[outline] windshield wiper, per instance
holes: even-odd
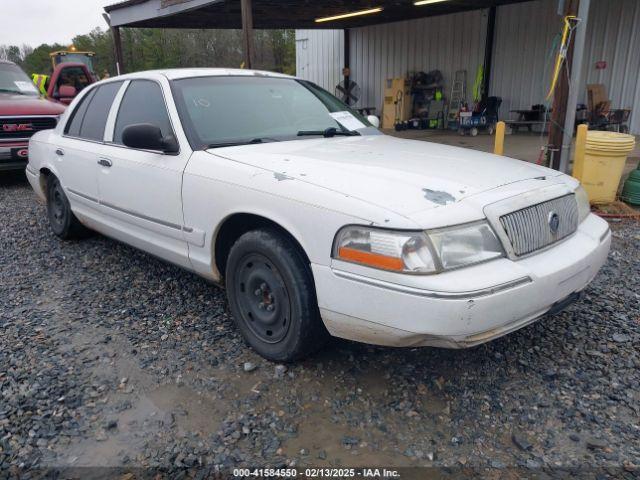
[[[25,93],[20,91],[8,89],[0,89],[0,92],[5,93],[10,93],[20,95],[28,95]]]
[[[207,145],[207,149],[219,148],[237,146],[257,144],[275,142],[280,141],[272,138],[256,138],[246,141],[239,141],[225,142],[215,143]]]
[[[329,138],[333,137],[337,135],[346,136],[360,136],[360,133],[356,131],[346,131],[338,130],[334,127],[330,127],[324,130],[310,131],[300,131],[296,134],[299,136],[317,136],[321,135],[325,137],[325,138]]]

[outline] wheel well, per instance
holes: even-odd
[[[307,262],[310,263],[305,251],[295,237],[283,227],[270,219],[258,215],[250,214],[234,214],[225,220],[219,230],[216,238],[214,250],[216,267],[224,279],[227,258],[234,243],[244,234],[250,231],[267,228],[274,228],[285,235],[297,246]]]
[[[47,168],[41,168],[40,171],[40,176],[39,180],[41,189],[45,194],[46,196],[47,188],[47,184],[49,177],[54,176],[54,174]]]

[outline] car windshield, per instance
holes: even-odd
[[[294,79],[259,76],[211,76],[176,80],[171,83],[184,128],[194,149],[213,148],[219,146],[266,142],[339,135],[367,135],[380,133],[364,117],[321,88],[309,82]]]
[[[9,93],[23,95],[38,96],[38,90],[26,74],[16,65],[9,63],[0,63],[0,93]]]

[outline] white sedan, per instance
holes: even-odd
[[[570,303],[589,284],[605,261],[612,241],[608,223],[590,213],[587,196],[576,180],[559,172],[517,160],[426,142],[397,139],[378,132],[376,118],[364,118],[310,82],[278,74],[243,70],[202,69],[147,72],[112,78],[85,89],[66,112],[56,128],[32,136],[27,174],[34,191],[46,202],[51,230],[63,239],[81,235],[87,229],[98,231],[226,286],[231,313],[247,343],[269,360],[290,361],[314,352],[330,335],[379,345],[469,347],[500,337]]]

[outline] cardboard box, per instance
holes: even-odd
[[[411,88],[409,81],[403,78],[395,78],[393,79],[387,79],[385,83],[384,98],[382,120],[382,129],[390,129],[394,128],[396,121],[406,121],[411,117],[412,105]]]

